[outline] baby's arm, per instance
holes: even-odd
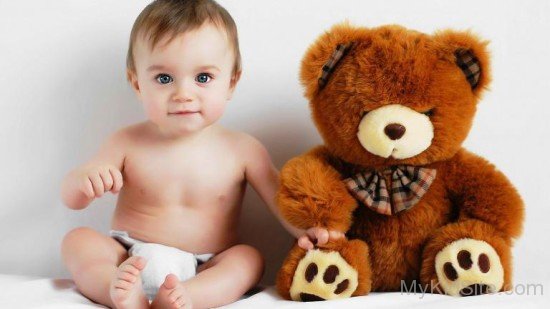
[[[294,227],[281,216],[275,201],[276,194],[279,182],[279,174],[272,162],[268,152],[263,145],[252,137],[246,136],[242,149],[246,149],[245,162],[245,175],[246,179],[251,185],[288,232],[297,238],[305,234],[304,230]]]
[[[78,167],[67,174],[62,183],[61,196],[63,201],[69,208],[78,210],[86,207],[97,197],[101,196],[106,192],[110,191],[114,193],[118,193],[122,186],[123,182],[121,171],[123,166],[124,156],[122,149],[124,143],[125,135],[123,131],[119,131],[112,135],[107,140],[101,147],[98,153],[88,162],[83,165]]]
[[[315,244],[325,244],[330,240],[344,238],[345,234],[339,231],[328,230],[320,227],[313,227],[305,230],[295,227],[286,221],[282,216],[276,204],[275,199],[279,184],[279,174],[272,162],[268,152],[263,145],[249,136],[243,149],[247,149],[246,176],[247,180],[268,206],[288,232],[298,239],[298,245],[305,249],[313,249]]]

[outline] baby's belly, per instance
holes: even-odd
[[[170,246],[189,252],[198,254],[207,253],[219,253],[237,243],[237,215],[205,208],[189,207],[181,205],[171,205],[165,206],[137,204],[127,205],[119,202],[116,208],[111,227],[116,230],[127,231],[131,237],[142,241]]]

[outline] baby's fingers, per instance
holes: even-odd
[[[321,245],[323,245],[327,243],[329,239],[329,235],[328,231],[324,228],[312,228],[307,231],[308,235],[311,239],[316,239],[316,244]]]
[[[314,244],[311,241],[307,235],[302,235],[298,240],[298,246],[302,248],[303,249],[310,250],[314,248]]]
[[[86,197],[91,199],[95,197],[94,189],[91,180],[87,177],[83,179],[80,188],[81,192],[83,192]]]
[[[340,239],[345,237],[345,234],[343,232],[331,230],[330,232],[329,230],[329,237],[331,240],[335,240]]]
[[[118,193],[122,187],[123,185],[123,178],[121,173],[118,169],[114,168],[110,168],[109,171],[113,181],[113,185],[111,191],[114,193]]]
[[[104,192],[110,191],[112,189],[113,185],[114,182],[111,174],[109,169],[99,170],[99,174],[103,183],[104,188]]]
[[[102,179],[99,174],[100,173],[94,173],[88,176],[88,177],[91,182],[96,197],[101,197],[105,191]]]

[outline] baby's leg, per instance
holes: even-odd
[[[177,282],[174,275],[168,275],[166,281],[160,288],[156,298],[152,304],[152,308],[190,308],[192,305],[192,309],[217,307],[231,303],[237,300],[245,293],[255,285],[256,285],[262,276],[264,264],[261,254],[255,248],[245,245],[236,245],[217,255],[207,262],[199,267],[199,273],[194,277],[184,282]]]
[[[110,293],[110,287],[116,283],[121,272],[117,267],[128,258],[125,248],[112,238],[101,234],[89,228],[78,228],[69,232],[63,240],[62,247],[62,257],[75,282],[77,287],[82,294],[96,302],[113,308],[120,307],[120,303],[113,302]],[[149,305],[140,290],[141,295],[139,299],[141,307]],[[132,257],[120,267],[131,268],[126,265],[131,262]]]

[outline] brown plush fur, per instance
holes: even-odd
[[[285,166],[285,172],[281,174],[281,183],[285,183],[280,189],[277,196],[279,205],[287,205],[281,208],[282,215],[293,225],[304,229],[315,226],[328,226],[340,231],[347,231],[351,224],[352,212],[357,206],[356,200],[350,196],[344,184],[340,178],[340,174],[331,164],[329,155],[323,152],[323,148],[313,149],[310,153],[290,160]]]
[[[437,279],[434,267],[434,256],[446,245],[460,238],[472,238],[485,241],[494,247],[499,255],[505,271],[505,288],[511,285],[511,252],[512,239],[520,235],[524,216],[523,203],[517,192],[504,175],[487,161],[461,148],[471,126],[479,99],[490,82],[489,57],[485,42],[468,32],[444,31],[429,35],[396,26],[387,26],[371,29],[340,24],[322,35],[308,50],[302,62],[301,78],[314,120],[326,144],[289,161],[282,170],[278,203],[283,216],[291,223],[300,228],[319,226],[346,232],[349,239],[360,239],[368,244],[370,255],[359,257],[365,262],[353,261],[354,265],[371,265],[372,277],[364,279],[372,283],[372,291],[394,291],[400,289],[401,281],[427,283]],[[400,104],[420,112],[433,109],[434,113],[430,118],[434,128],[434,137],[429,148],[415,156],[404,160],[387,159],[371,154],[362,147],[357,137],[357,129],[363,113],[388,104]],[[437,176],[429,190],[412,209],[392,216],[381,215],[356,202],[341,181],[359,171],[375,169],[379,170],[398,164],[422,166],[437,169]],[[479,84],[473,89],[456,63],[455,52],[460,49],[470,50],[480,60],[481,72]],[[338,65],[323,90],[319,89],[318,80],[322,68],[338,44],[354,42],[354,46]],[[294,270],[305,252],[294,247],[283,266],[277,281],[280,294],[287,298]]]

